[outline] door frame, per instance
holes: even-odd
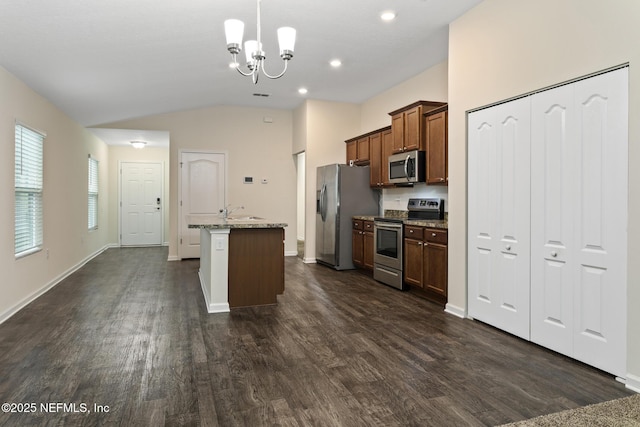
[[[182,232],[181,228],[182,208],[182,159],[184,153],[207,154],[219,154],[224,156],[224,180],[224,205],[227,206],[228,194],[228,173],[229,155],[228,150],[214,150],[192,149],[183,148],[178,150],[177,167],[177,182],[178,186],[177,191],[177,210],[178,214],[175,220],[177,235],[176,243],[177,249],[177,260],[182,260],[181,247],[180,240]]]
[[[118,212],[119,210],[118,219],[118,246],[122,248],[122,166],[124,163],[143,164],[160,164],[160,182],[162,198],[166,200],[160,205],[160,226],[161,246],[166,246],[167,242],[165,240],[165,206],[169,201],[169,197],[165,197],[165,166],[164,161],[140,161],[120,160],[118,163]]]

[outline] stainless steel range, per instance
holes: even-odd
[[[444,199],[421,199],[416,198],[408,200],[408,213],[406,218],[374,217],[374,279],[393,287],[403,290],[405,289],[403,277],[403,225],[404,219],[444,220]]]

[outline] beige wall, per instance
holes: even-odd
[[[466,111],[627,62],[630,64],[629,133],[629,162],[632,166],[640,161],[640,121],[635,119],[640,115],[640,50],[637,45],[640,38],[640,2],[629,0],[613,0],[605,2],[598,0],[539,0],[534,2],[522,0],[486,0],[450,25],[449,74],[449,166],[450,176],[449,253],[456,255],[449,257],[449,302],[463,311],[466,307],[466,287]],[[629,221],[628,267],[628,371],[636,386],[640,388],[640,311],[635,306],[640,300],[640,224],[636,221]],[[629,171],[629,218],[640,218],[640,169],[631,167]]]
[[[361,133],[363,133],[391,125],[391,117],[388,113],[420,100],[447,102],[448,96],[448,63],[444,61],[397,85],[369,99],[362,104],[361,123]]]
[[[0,241],[0,269],[2,276],[0,283],[0,323],[42,291],[57,282],[62,276],[105,247],[108,241],[108,150],[106,145],[0,66],[0,157],[2,164],[0,171],[0,202],[5,209],[0,209],[0,225],[3,237]],[[43,195],[44,229],[44,250],[16,260],[14,256],[14,132],[16,120],[47,134],[44,144],[44,191]],[[87,214],[88,192],[88,154],[99,161],[99,178],[100,182],[98,230],[89,232]]]
[[[188,149],[227,152],[227,203],[235,206],[245,205],[244,212],[289,224],[285,231],[285,253],[296,254],[296,178],[295,159],[291,152],[292,144],[292,112],[284,110],[232,107],[211,107],[200,109],[158,115],[99,126],[111,128],[157,130],[170,131],[169,200],[169,259],[175,259],[178,255],[178,195],[179,151]],[[253,176],[255,184],[243,184],[243,176]],[[272,118],[272,123],[264,123],[265,117]],[[262,178],[268,179],[268,184],[260,184]]]
[[[305,256],[305,261],[315,261],[316,181],[316,173],[317,167],[329,164],[346,162],[345,140],[358,134],[360,121],[360,106],[355,104],[309,100],[296,110],[297,114],[296,127],[303,126],[307,133],[302,137],[306,140],[305,155],[306,171]],[[293,132],[298,135],[298,130]]]
[[[163,223],[164,227],[163,234],[163,242],[168,245],[169,231],[169,189],[170,185],[169,176],[169,148],[158,148],[146,147],[142,149],[136,149],[132,147],[116,146],[109,146],[109,198],[112,202],[109,206],[109,241],[115,244],[119,244],[120,218],[119,199],[120,201],[120,164],[123,162],[154,162],[162,164],[164,173],[163,188],[164,195],[161,199],[165,201]]]

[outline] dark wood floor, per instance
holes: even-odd
[[[440,307],[378,283],[357,272],[336,272],[320,265],[306,265],[294,256],[286,259],[286,289],[277,306],[243,309],[224,314],[207,314],[197,277],[198,261],[166,262],[166,248],[110,249],[0,326],[0,403],[37,403],[36,413],[0,413],[0,426],[60,425],[329,426],[470,426],[495,425],[633,394],[608,375],[501,332],[483,324],[445,314]],[[83,402],[92,413],[74,413],[54,405],[57,412],[42,412],[40,404],[75,403],[78,412]],[[110,407],[108,412],[94,413],[94,404]]]

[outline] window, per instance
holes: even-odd
[[[43,144],[46,135],[16,123],[15,130],[15,179],[14,183],[15,191],[15,253],[16,257],[27,255],[41,249],[43,242]]]
[[[90,156],[89,155],[88,164],[88,230],[96,230],[98,227],[98,200],[99,186],[98,161]]]

